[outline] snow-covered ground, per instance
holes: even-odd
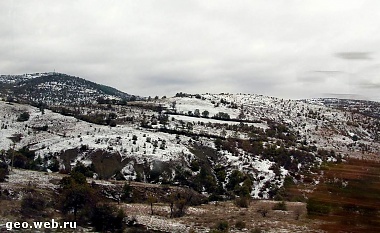
[[[269,130],[272,124],[282,124],[286,126],[306,144],[329,150],[331,149],[343,155],[356,155],[362,152],[363,145],[367,147],[372,156],[379,157],[380,147],[371,130],[371,121],[361,116],[315,104],[309,104],[302,101],[286,100],[258,95],[233,94],[204,94],[200,98],[178,97],[155,100],[152,104],[161,104],[166,107],[184,115],[168,115],[169,119],[165,127],[179,131],[218,136],[245,139],[251,137],[246,133],[238,132],[232,127],[244,124],[236,121],[227,121],[186,116],[191,110],[193,114],[197,108],[200,113],[207,111],[210,117],[221,112],[226,113],[233,119],[262,122],[260,123],[244,123],[262,130]],[[139,164],[146,162],[161,161],[165,162],[185,160],[189,162],[196,157],[191,151],[191,140],[189,136],[164,133],[158,129],[164,125],[154,124],[152,129],[140,127],[142,118],[152,118],[158,119],[158,113],[145,109],[129,107],[114,107],[120,118],[131,116],[135,117],[135,121],[119,124],[115,127],[93,124],[46,110],[42,113],[38,108],[15,103],[9,104],[0,100],[0,150],[7,150],[13,147],[12,137],[19,134],[22,139],[14,144],[16,150],[26,146],[36,151],[36,157],[44,158],[59,154],[65,150],[79,148],[83,145],[92,151],[99,150],[120,155],[122,159],[131,158]],[[288,171],[281,167],[281,177],[276,177],[271,167],[273,163],[256,155],[240,151],[238,156],[222,149],[218,153],[221,165],[226,167],[227,175],[234,169],[238,169],[254,175],[256,179],[253,186],[252,197],[259,197],[259,192],[264,186],[266,182],[278,179],[276,184],[281,186]],[[130,178],[137,178],[133,168],[134,163],[130,162],[120,170]],[[212,138],[199,138],[197,143],[216,149]],[[92,162],[83,153],[73,161],[80,161],[88,166]],[[24,112],[29,112],[30,116],[29,120],[24,122],[17,122],[18,116]],[[47,125],[47,131],[38,129]],[[358,140],[354,142],[353,137],[358,135]],[[94,111],[85,107],[83,111]],[[275,143],[278,139],[268,139]]]

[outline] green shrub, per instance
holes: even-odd
[[[331,209],[331,207],[325,204],[314,199],[309,199],[307,202],[307,213],[310,215],[327,215],[330,213]]]

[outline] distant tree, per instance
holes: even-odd
[[[200,115],[200,110],[199,109],[195,109],[194,114],[194,116],[199,117]]]
[[[14,98],[11,96],[7,96],[6,101],[9,103],[14,102]]]
[[[221,112],[217,112],[219,113],[215,114],[213,118],[218,119],[226,120],[230,119],[230,117],[228,113]]]
[[[209,114],[209,111],[206,110],[202,112],[202,116],[205,118],[208,118]]]
[[[176,111],[176,105],[177,105],[176,101],[174,101],[171,103],[171,107],[173,111]]]
[[[124,201],[130,201],[132,193],[132,188],[129,183],[125,182],[123,186],[122,192],[121,195],[121,200]]]
[[[106,104],[107,103],[105,99],[102,97],[98,97],[97,99],[97,103],[100,104]]]
[[[169,116],[166,114],[160,114],[158,118],[159,119],[159,123],[163,125],[165,128],[168,123],[169,121]]]
[[[242,109],[239,114],[238,117],[238,119],[244,119],[245,117],[244,110]]]
[[[122,98],[119,102],[119,105],[127,105],[127,100],[123,98],[123,100]]]
[[[109,124],[110,127],[116,127],[116,125],[117,125],[115,120],[111,120]]]
[[[53,157],[51,160],[50,164],[48,165],[48,169],[49,169],[53,172],[58,172],[60,167],[59,160],[58,162],[57,158]]]
[[[137,97],[133,95],[128,99],[131,101],[136,101],[137,99]]]

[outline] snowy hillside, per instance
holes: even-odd
[[[104,100],[125,101],[137,98],[133,96],[120,91],[114,88],[94,83],[81,78],[59,73],[52,72],[48,73],[41,73],[18,75],[0,75],[0,96],[16,99],[31,104],[58,105],[89,104],[96,103],[98,99]]]
[[[315,166],[319,166],[323,161],[339,161],[348,156],[364,156],[368,158],[379,158],[378,120],[357,113],[347,112],[304,101],[286,100],[258,95],[233,94],[203,94],[136,102],[129,105],[110,105],[104,104],[74,107],[72,116],[65,116],[47,109],[0,101],[1,149],[9,152],[13,146],[20,151],[32,151],[34,156],[33,169],[46,170],[63,170],[67,171],[81,164],[92,170],[94,178],[121,178],[156,183],[178,184],[188,186],[200,192],[212,194],[225,195],[231,192],[240,195],[248,191],[251,196],[257,198],[271,198],[278,193],[286,178],[296,182],[302,182]],[[114,123],[108,125],[94,124],[99,117],[111,119],[111,115]],[[31,162],[21,156],[18,164],[24,168],[30,167]],[[30,114],[28,119],[20,120],[21,115],[26,112]]]
[[[284,124],[297,134],[299,140],[305,141],[305,143],[314,145],[319,148],[332,149],[336,150],[345,154],[355,153],[362,146],[366,146],[370,153],[376,153],[379,149],[377,140],[379,133],[378,120],[367,116],[346,111],[337,110],[330,107],[326,107],[320,103],[310,104],[303,101],[287,100],[259,95],[249,94],[240,94],[236,95],[228,94],[207,94],[201,95],[201,99],[185,97],[178,97],[166,99],[163,102],[169,110],[175,101],[176,111],[183,116],[174,116],[178,119],[195,123],[199,121],[206,122],[214,122],[233,124],[240,124],[241,120],[254,121],[258,121],[261,123],[253,123],[256,127],[260,127],[265,129],[269,128],[268,123],[273,122]],[[197,109],[201,112],[208,110],[210,118],[219,112],[223,112],[229,114],[231,119],[236,119],[236,121],[227,121],[201,118],[183,117],[195,114],[192,113]]]

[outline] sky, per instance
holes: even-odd
[[[331,97],[365,99],[380,101],[380,13],[380,1],[350,0],[228,0],[102,0],[0,0],[0,74],[18,74],[54,71],[69,74],[114,87],[128,93],[143,96],[174,96],[177,92],[196,93],[248,93],[295,99],[319,97]]]

